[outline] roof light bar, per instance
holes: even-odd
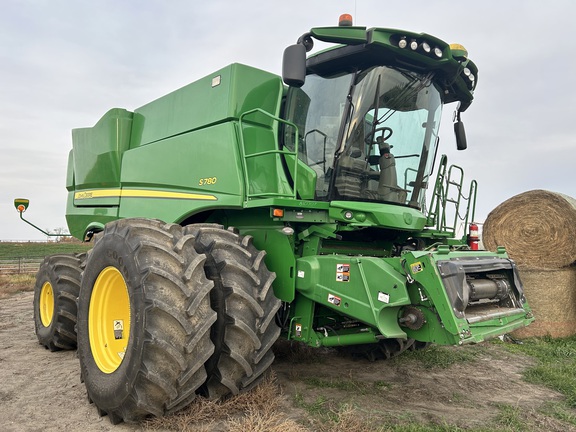
[[[419,53],[428,55],[434,58],[439,59],[443,58],[444,54],[443,49],[437,46],[434,46],[430,41],[419,38],[418,39],[410,38],[410,40],[408,36],[399,34],[401,35],[391,35],[390,40],[391,44],[396,45],[398,48],[403,49],[409,48],[410,50],[419,52]]]

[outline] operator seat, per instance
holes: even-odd
[[[352,148],[340,157],[338,168],[339,172],[334,183],[339,195],[351,198],[361,199],[362,183],[367,164],[366,160],[362,156],[362,152],[357,148]]]
[[[381,200],[401,203],[405,203],[406,199],[406,191],[398,187],[395,159],[391,151],[392,146],[384,142],[381,142],[379,147],[380,153],[379,164],[380,170],[380,174],[378,186],[378,195]]]

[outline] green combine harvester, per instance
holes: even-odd
[[[352,26],[351,17],[345,15],[337,27],[315,27],[284,51],[283,77],[235,63],[135,110],[111,109],[91,128],[74,129],[67,176],[67,223],[73,237],[95,243],[88,255],[58,255],[47,258],[38,272],[34,303],[36,330],[40,343],[53,350],[78,348],[82,378],[92,403],[114,423],[164,415],[185,407],[199,394],[220,399],[255,386],[274,361],[273,346],[279,337],[317,347],[342,347],[352,353],[385,359],[429,344],[458,345],[482,342],[528,325],[533,320],[516,268],[502,247],[495,252],[479,251],[474,220],[476,182],[464,190],[462,169],[448,166],[445,155],[437,159],[435,180],[431,178],[437,151],[442,105],[456,102],[455,129],[458,149],[467,148],[460,114],[471,105],[479,71],[461,45],[449,45],[436,37],[399,30]],[[335,44],[307,57],[315,40]],[[459,237],[460,218],[474,230]],[[18,200],[20,215],[28,201]]]

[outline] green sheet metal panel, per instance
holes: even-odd
[[[122,166],[122,188],[143,187],[152,187],[178,191],[243,196],[243,184],[236,128],[233,122],[228,122],[165,139],[154,143],[126,151]]]
[[[105,224],[118,218],[118,206],[87,207],[74,205],[74,191],[68,193],[66,217],[68,227],[71,234],[78,239],[83,240],[85,235],[88,230],[95,228],[99,231],[102,230]]]
[[[110,110],[98,121],[94,127],[74,129],[72,132],[74,157],[73,158],[75,190],[80,190],[94,188],[101,188],[118,187],[120,183],[120,169],[123,152],[128,149],[131,132],[133,114],[125,109],[115,108]],[[117,204],[117,199],[109,202],[101,202],[100,205]]]
[[[227,122],[173,137],[127,151],[123,159],[122,172],[122,191],[120,217],[155,217],[171,222],[179,222],[194,213],[214,208],[233,207],[241,208],[244,194],[244,186],[241,167],[236,127],[233,122]]]
[[[134,124],[131,141],[131,148],[153,143],[162,139],[232,119],[237,119],[242,113],[255,108],[259,108],[278,116],[283,88],[280,77],[258,69],[239,64],[232,64],[226,67],[143,106],[135,110]]]

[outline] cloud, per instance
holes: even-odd
[[[450,161],[464,167],[467,179],[479,179],[478,215],[484,216],[506,198],[528,189],[541,188],[574,195],[573,164],[576,154],[572,128],[576,91],[570,81],[576,62],[571,41],[576,3],[566,0],[544,3],[535,1],[481,2],[470,6],[458,1],[387,3],[375,0],[311,1],[296,0],[286,3],[252,0],[240,2],[215,1],[198,3],[181,0],[71,2],[55,0],[49,2],[8,0],[4,3],[0,26],[0,240],[43,238],[21,223],[12,207],[12,198],[27,195],[33,202],[27,214],[45,228],[64,226],[66,162],[71,145],[71,128],[92,126],[110,107],[123,107],[131,110],[235,61],[279,73],[283,49],[312,27],[335,24],[340,13],[354,13],[356,24],[397,28],[429,33],[451,42],[464,43],[480,70],[476,100],[464,115],[469,144],[467,152],[456,152],[451,130],[452,107],[445,107],[440,152],[447,153]]]

